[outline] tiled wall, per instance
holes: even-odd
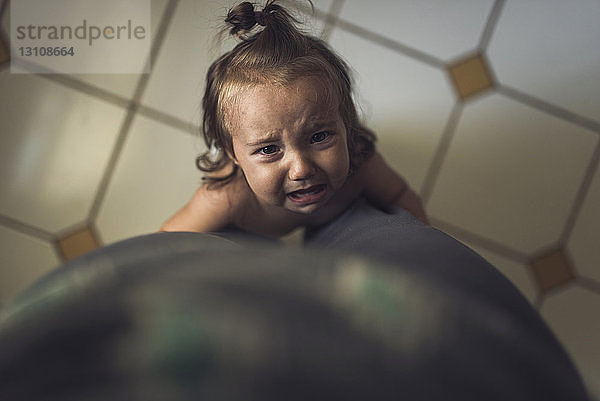
[[[422,195],[434,225],[470,245],[505,273],[540,311],[571,354],[593,392],[600,395],[600,95],[600,3],[595,0],[455,0],[399,1],[315,0],[315,16],[306,16],[308,30],[326,39],[354,68],[364,118],[379,136],[379,149]],[[212,40],[217,25],[232,3],[225,0],[152,0],[152,73],[144,75],[11,75],[8,60],[9,4],[2,2],[0,61],[0,303],[59,263],[101,245],[154,230],[187,200],[201,181],[193,159],[205,147],[195,134],[206,68],[221,50]]]

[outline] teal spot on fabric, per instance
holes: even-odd
[[[171,310],[168,316],[164,317],[154,329],[160,331],[155,334],[156,341],[153,345],[154,349],[155,364],[159,372],[167,377],[177,384],[189,388],[195,387],[201,383],[213,365],[214,357],[214,351],[210,343],[209,336],[201,321],[199,316],[181,311]]]
[[[376,277],[371,277],[371,279],[366,282],[363,288],[363,295],[369,304],[377,309],[381,313],[387,315],[391,315],[395,313],[397,309],[396,306],[396,302],[390,293],[388,287],[384,281]]]
[[[397,312],[397,302],[390,292],[389,286],[381,279],[377,277],[371,276],[365,283],[363,289],[363,296],[364,298],[370,306],[375,308],[379,314],[388,317],[394,316]]]
[[[414,309],[416,305],[412,304],[417,300],[410,300],[404,289],[396,283],[387,281],[386,278],[378,275],[368,275],[363,284],[360,297],[363,305],[368,311],[372,324],[384,330],[390,334],[401,335],[410,335],[411,331],[410,327],[414,319]]]

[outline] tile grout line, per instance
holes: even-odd
[[[532,107],[566,121],[595,132],[595,133],[600,134],[600,123],[592,119],[579,115],[561,107],[552,104],[502,84],[499,84],[495,87],[497,92],[518,102]]]
[[[544,294],[536,287],[536,295],[532,303],[535,310],[539,313],[541,312],[541,309],[545,300]]]
[[[130,106],[121,125],[109,160],[105,168],[104,173],[95,194],[87,219],[89,221],[95,221],[98,215],[101,205],[101,204],[105,197],[110,183],[113,177],[120,156],[124,147],[131,126],[135,116],[135,106]]]
[[[526,254],[508,247],[478,234],[476,234],[453,224],[431,216],[433,227],[439,227],[446,232],[453,232],[463,237],[467,240],[489,251],[517,262],[528,265],[530,262],[530,257]]]
[[[195,125],[187,122],[179,118],[147,106],[138,101],[129,101],[123,97],[101,88],[79,80],[58,74],[35,74],[43,78],[61,85],[86,94],[94,98],[102,100],[106,102],[126,109],[132,107],[136,108],[138,113],[155,121],[160,122],[171,127],[191,133],[195,132]]]
[[[541,314],[541,310],[547,300],[550,298],[565,292],[572,288],[580,285],[577,279],[576,280],[572,280],[568,282],[555,288],[549,289],[544,291],[538,287],[539,292],[537,295],[535,305],[536,310]]]
[[[86,82],[71,77],[67,74],[61,74],[43,67],[35,63],[20,59],[15,59],[14,62],[18,65],[22,65],[25,69],[33,67],[38,70],[41,69],[48,71],[43,73],[32,73],[30,74],[55,83],[82,93],[120,107],[127,107],[129,103],[128,99],[124,97]]]
[[[57,237],[50,232],[17,220],[3,214],[0,214],[0,225],[21,233],[28,236],[39,239],[46,242],[53,243]]]
[[[577,281],[573,280],[572,280],[568,282],[555,288],[549,289],[545,291],[540,291],[540,296],[542,305],[547,299],[548,299],[555,296],[565,292],[574,287],[576,287],[579,285]]]
[[[525,271],[526,269],[526,275],[529,282],[533,288],[534,294],[533,298],[531,302],[532,306],[537,310],[540,309],[536,306],[543,301],[543,294],[539,284],[538,283],[532,268],[531,269],[531,265],[527,265]]]
[[[572,233],[586,198],[590,190],[594,176],[599,168],[600,162],[600,140],[595,149],[587,168],[579,188],[576,192],[576,196],[567,219],[567,221],[560,237],[562,242],[566,245],[569,240]]]
[[[333,2],[328,11],[323,11],[315,7],[311,7],[307,5],[299,4],[295,4],[291,6],[297,11],[308,15],[315,18],[324,21],[326,25],[330,19],[334,19],[332,20],[337,20],[338,16],[331,13],[334,8],[336,2],[343,2],[346,0],[332,0]],[[292,1],[287,1],[287,3],[295,3]]]
[[[151,64],[148,66],[150,71],[157,59],[167,34],[167,32],[178,4],[180,0],[170,0],[165,9],[154,40],[155,40],[150,50],[150,56],[148,62]],[[146,88],[152,72],[141,74],[132,99],[134,103],[139,104]]]
[[[0,22],[5,13],[8,6],[8,0],[2,0],[2,2],[0,6]],[[4,28],[6,27],[1,27]]]
[[[442,60],[416,49],[395,41],[379,34],[375,33],[343,19],[338,18],[337,23],[338,27],[346,31],[357,35],[367,40],[409,57],[417,60],[434,67],[444,69],[446,68],[446,63]]]
[[[130,128],[139,108],[139,102],[149,81],[150,73],[142,74],[137,84],[133,97],[129,103],[127,114],[123,122],[116,141],[110,158],[96,192],[92,205],[88,214],[88,221],[94,224],[106,195],[124,147],[126,140],[129,136]],[[170,0],[165,9],[156,35],[150,51],[149,62],[152,67],[157,57],[166,36],[167,31],[178,3],[178,0]]]
[[[188,122],[172,115],[142,104],[139,104],[137,108],[137,113],[143,116],[155,121],[184,132],[194,135],[198,132],[198,126],[193,123]]]
[[[42,78],[56,83],[79,92],[81,92],[94,98],[102,100],[119,107],[128,108],[129,102],[126,98],[91,84],[79,80],[75,78],[72,78],[67,75],[53,73],[55,74],[34,74]]]
[[[459,121],[465,104],[457,99],[454,104],[450,114],[443,133],[438,143],[437,148],[420,190],[420,192],[424,206],[429,202],[435,184],[441,171],[443,163],[447,155]]]
[[[478,48],[483,52],[487,49],[488,46],[501,14],[505,4],[505,0],[496,0],[491,10],[487,21],[478,44]]]
[[[575,278],[574,283],[583,288],[590,291],[600,294],[600,282],[597,281],[586,277],[580,277],[582,276]]]

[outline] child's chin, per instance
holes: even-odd
[[[301,205],[293,202],[288,199],[286,203],[286,209],[292,212],[304,215],[310,215],[315,213],[323,208],[327,204],[329,199],[325,198],[317,202]]]
[[[311,204],[309,205],[302,205],[304,206],[292,205],[288,206],[286,209],[292,212],[305,215],[309,215],[312,214],[318,210],[322,205],[318,204]]]

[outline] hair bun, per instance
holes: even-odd
[[[226,23],[232,26],[229,32],[233,35],[239,35],[248,32],[256,25],[266,26],[266,13],[263,11],[255,11],[252,3],[248,2],[244,2],[239,4],[230,10],[225,20]]]
[[[255,19],[257,24],[262,26],[266,26],[266,15],[264,11],[255,11]]]

